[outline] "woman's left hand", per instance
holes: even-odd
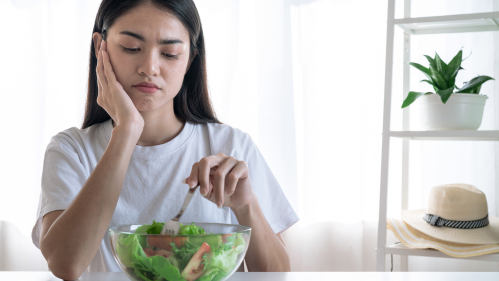
[[[217,205],[219,207],[224,206],[232,208],[237,208],[247,205],[252,201],[253,195],[248,167],[244,161],[240,161],[231,156],[228,156],[223,153],[206,157],[193,164],[190,176],[184,180],[191,187],[199,185],[201,195]]]

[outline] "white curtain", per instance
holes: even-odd
[[[284,233],[293,271],[373,271],[375,267],[380,168],[387,0],[195,0],[202,20],[207,49],[209,88],[220,121],[249,133],[255,140],[301,220]],[[2,110],[0,116],[2,158],[0,162],[0,270],[48,270],[43,257],[31,243],[30,232],[34,223],[40,188],[41,166],[46,145],[52,136],[68,127],[80,127],[83,116],[88,70],[88,55],[93,24],[100,0],[0,0],[0,29],[3,38],[0,47],[0,77]],[[486,191],[491,214],[495,213],[495,193],[496,147],[491,143],[455,143],[451,144],[414,142],[411,146],[410,208],[424,207],[430,186],[451,182],[469,182]],[[412,61],[422,62],[422,54],[432,54],[436,50],[446,62],[461,46],[474,53],[465,64],[466,74],[461,74],[458,84],[480,74],[498,77],[497,62],[491,60],[498,45],[496,33],[463,34],[421,37],[413,40]],[[491,0],[418,1],[413,2],[413,16],[491,11],[496,4]],[[450,259],[410,258],[408,269],[426,271],[495,271],[498,267],[495,263],[462,261]],[[398,217],[400,210],[400,180],[397,162],[401,155],[400,144],[393,140],[391,157],[389,216]],[[398,127],[401,101],[401,31],[397,32],[395,58],[393,121],[394,130]],[[499,126],[495,116],[494,82],[487,82],[481,92],[490,91],[482,129],[493,129]],[[411,89],[422,90],[417,72],[412,72]],[[412,128],[417,130],[417,107],[411,111]],[[32,262],[22,262],[27,253],[33,258]],[[394,258],[394,270],[398,269],[398,259]],[[396,241],[389,233],[388,242]],[[459,162],[454,159],[459,152]]]

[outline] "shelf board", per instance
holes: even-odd
[[[455,140],[460,141],[464,140],[481,141],[499,141],[499,130],[482,130],[484,131],[476,130],[447,130],[443,131],[391,131],[390,136],[404,139],[413,140]]]
[[[403,255],[414,256],[436,257],[443,258],[455,258],[445,254],[437,250],[427,249],[412,249],[408,248],[401,244],[394,244],[389,246],[386,246],[385,250],[385,254]],[[459,259],[477,260],[486,261],[499,262],[499,254],[489,254],[485,255],[467,258],[456,258]]]
[[[499,12],[490,12],[486,13],[465,14],[442,16],[430,17],[408,18],[395,19],[394,24],[398,26],[408,33],[413,35],[432,34],[454,33],[488,31],[499,31]]]

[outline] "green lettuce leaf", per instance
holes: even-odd
[[[134,233],[137,234],[147,234],[147,230],[152,226],[145,224],[147,225],[143,225],[137,228]],[[147,242],[147,236],[140,235],[138,238],[140,244],[143,248],[149,246]]]
[[[176,258],[178,258],[180,262],[179,267],[180,272],[182,272],[192,257],[197,251],[200,247],[200,246],[194,244],[188,241],[185,241],[185,243],[183,247],[179,248],[174,244],[176,243],[170,243],[171,247],[172,245],[172,250],[171,250],[174,254]]]
[[[134,232],[136,234],[147,234],[147,230],[152,226],[150,225],[146,225],[148,224],[144,225],[143,225],[137,228]]]
[[[180,272],[179,269],[171,264],[170,261],[162,256],[151,256],[153,257],[148,258],[152,260],[152,269],[165,279],[169,281],[175,281],[186,280],[180,276]]]
[[[162,222],[164,223],[157,222],[153,220],[153,224],[150,226],[149,226],[147,230],[146,229],[147,234],[160,234],[163,226],[166,223]]]
[[[117,242],[117,254],[121,262],[127,267],[133,267],[133,261],[135,256],[140,256],[147,257],[143,251],[141,246],[138,240],[138,236],[133,234],[128,235],[124,234],[125,235],[121,235]]]
[[[146,281],[149,280],[158,280],[162,277],[169,281],[180,281],[185,279],[180,276],[180,272],[178,268],[173,265],[169,260],[162,256],[155,256],[147,257],[143,251],[141,254],[137,254],[133,256],[132,266],[137,276],[141,278]]]
[[[178,265],[178,261],[173,255],[167,259],[162,256],[155,256],[147,257],[139,241],[139,235],[131,234],[122,234],[118,240],[117,245],[117,254],[121,262],[126,266],[134,269],[135,274],[140,278],[145,281],[163,280],[165,279],[169,281],[185,281],[185,279],[181,277],[179,269],[176,265]],[[161,231],[162,224],[153,222],[153,225],[145,225],[138,228],[134,233],[143,233],[152,227],[157,229],[159,226]]]
[[[246,241],[244,239],[241,234],[236,234],[237,236],[237,238],[235,242],[235,251],[239,254],[243,252],[245,248],[246,245]]]
[[[219,248],[222,244],[222,239],[220,235],[209,235],[207,236],[189,237],[189,242],[197,246],[201,246],[203,243],[207,243],[210,247],[210,248],[215,249]]]
[[[218,268],[211,268],[207,270],[206,270],[202,276],[198,279],[196,280],[201,281],[213,281],[216,276],[219,275],[220,271]]]
[[[184,224],[180,223],[179,235],[192,235],[201,234],[205,234],[205,230],[202,228],[198,226],[194,225],[194,222],[190,224],[192,225],[182,225]]]
[[[206,259],[205,260],[205,269],[207,270],[211,268],[217,268],[226,273],[230,272],[235,267],[238,255],[238,253],[233,249],[226,251],[222,250],[218,252],[214,252],[210,255],[207,255]]]
[[[234,234],[236,235],[226,236],[225,239],[228,242],[221,244],[220,248],[212,248],[212,252],[204,256],[205,271],[202,277],[200,277],[199,281],[218,281],[223,279],[227,274],[233,270],[236,265],[238,255],[244,251],[246,244],[246,242],[241,234]]]

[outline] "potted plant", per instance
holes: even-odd
[[[411,62],[410,64],[425,74],[428,79],[420,80],[432,85],[435,92],[410,92],[402,104],[402,108],[409,106],[417,99],[421,100],[421,116],[423,128],[427,130],[475,130],[479,128],[481,124],[485,102],[488,97],[484,95],[479,95],[482,84],[489,80],[495,80],[491,77],[487,76],[478,76],[464,83],[463,87],[459,88],[455,85],[455,80],[459,70],[464,69],[460,66],[463,61],[461,49],[454,58],[447,65],[436,53],[434,58],[425,55],[429,62],[428,69],[420,64]]]

